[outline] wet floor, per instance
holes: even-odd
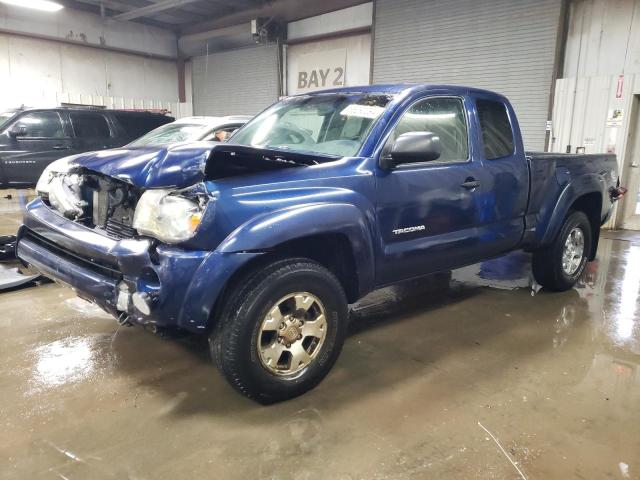
[[[118,328],[116,322],[66,289],[50,284],[0,294],[0,479],[174,479],[178,478],[255,479],[487,479],[565,479],[640,478],[640,235],[605,234],[597,257],[576,289],[555,295],[531,287],[528,255],[517,253],[430,279],[375,293],[353,309],[350,337],[333,371],[315,390],[290,402],[264,407],[243,398],[228,387],[209,360],[206,344],[197,338],[165,339],[138,328]],[[18,214],[0,206],[0,235],[17,221]]]

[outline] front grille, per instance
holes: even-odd
[[[86,215],[83,220],[86,226],[93,228],[112,238],[117,239],[133,238],[137,233],[132,226],[135,208],[141,192],[133,186],[114,178],[92,172],[84,174],[83,191],[83,197],[87,203]]]
[[[120,278],[122,274],[115,259],[111,262],[86,257],[74,251],[69,250],[57,244],[27,228],[25,228],[22,238],[33,242],[46,249],[55,255],[63,258],[75,264],[93,271],[104,276],[112,278]]]
[[[132,238],[137,234],[136,230],[132,227],[116,220],[112,218],[108,218],[106,225],[106,231],[107,235],[113,238],[118,240],[123,239]]]

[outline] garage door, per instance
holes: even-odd
[[[375,83],[396,82],[440,83],[465,85],[495,90],[509,97],[519,117],[527,149],[540,150],[544,148],[546,124],[554,66],[556,43],[561,13],[561,0],[378,0],[376,4],[373,78]]]
[[[220,115],[255,114],[278,100],[278,80],[277,49],[275,45],[252,47],[215,53],[205,56],[193,57],[193,99],[195,115]]]

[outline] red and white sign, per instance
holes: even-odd
[[[619,75],[617,83],[616,94],[616,98],[622,98],[623,90],[624,79],[624,75]]]

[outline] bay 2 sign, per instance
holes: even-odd
[[[346,49],[336,49],[332,50],[320,51],[308,54],[300,55],[297,60],[297,64],[296,85],[290,86],[289,90],[295,90],[295,93],[302,93],[320,89],[335,88],[346,85]]]

